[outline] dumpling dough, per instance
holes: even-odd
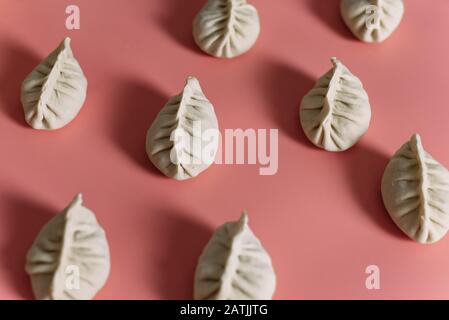
[[[171,98],[159,113],[147,133],[146,146],[147,155],[153,164],[168,177],[178,180],[185,180],[197,176],[211,165],[215,159],[219,143],[219,134],[218,123],[213,106],[203,93],[198,80],[194,77],[188,77],[183,92]]]
[[[87,80],[78,62],[73,55],[70,45],[70,38],[66,38],[57,48],[27,76],[22,85],[21,95],[21,99],[25,115],[25,119],[28,124],[35,129],[50,130],[58,129],[63,127],[73,120],[77,115],[85,102],[87,89]]]
[[[371,110],[368,96],[364,89],[360,80],[355,76],[336,58],[332,58],[333,68],[317,81],[314,88],[307,94],[303,98],[300,109],[300,119],[303,130],[310,141],[317,146],[328,151],[343,151],[353,146],[365,134],[369,127],[371,116]]]
[[[341,5],[341,14],[346,24],[355,36],[362,41],[372,43],[376,43],[381,42],[388,38],[395,30],[399,25],[403,16],[404,10],[404,5],[402,0],[342,0]]]
[[[271,300],[274,293],[276,284],[276,277],[272,265],[271,258],[248,226],[248,216],[244,212],[239,221],[226,223],[216,231],[202,253],[196,270],[194,286],[194,299],[201,300]]]
[[[109,247],[104,231],[97,221],[93,212],[82,206],[82,195],[77,195],[71,204],[61,213],[53,218],[44,226],[35,240],[27,255],[26,264],[26,271],[30,275],[33,289],[36,299],[55,300],[91,300],[103,286],[108,278],[110,267]]]
[[[434,159],[424,149],[419,135],[415,134],[412,138],[399,149],[390,161],[385,170],[382,181],[382,194],[384,204],[392,219],[401,230],[411,238],[420,243],[427,244],[433,243],[442,239],[449,229],[449,173],[447,169]]]
[[[233,58],[247,52],[255,43],[260,33],[260,25],[258,13],[255,7],[247,3],[247,0],[209,0],[194,20],[193,29],[193,35],[196,42],[201,49],[210,55],[221,58]]]

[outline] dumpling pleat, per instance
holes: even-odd
[[[210,299],[217,300],[241,300],[256,299],[267,300],[272,298],[275,289],[276,279],[272,264],[271,259],[249,227],[247,215],[243,214],[239,221],[227,223],[219,228],[214,234],[204,250],[199,260],[195,275],[194,298],[200,300]]]
[[[245,0],[209,0],[204,7],[198,14],[193,25],[193,34],[195,41],[202,50],[213,56],[221,58],[233,58],[246,52],[255,44],[260,32],[260,26],[259,17],[256,9]]]
[[[368,96],[360,80],[356,77],[339,61],[335,58],[332,58],[333,68],[317,81],[316,85],[309,93],[305,95],[301,103],[300,110],[300,117],[301,125],[308,139],[315,145],[328,151],[343,151],[353,146],[367,131],[370,123],[371,115],[371,110]]]
[[[385,206],[392,219],[402,231],[417,242],[426,244],[438,241],[449,231],[449,171],[424,150],[419,135],[415,135],[399,149],[390,161],[384,173],[382,181],[382,195]]]
[[[87,81],[79,64],[73,55],[70,45],[70,39],[66,38],[52,53],[27,76],[22,85],[21,95],[21,99],[27,123],[35,129],[48,130],[55,130],[63,127],[73,120],[79,112],[85,102],[87,91]]]
[[[92,299],[98,291],[102,288],[108,277],[110,268],[109,247],[104,231],[98,223],[93,213],[82,205],[82,198],[79,194],[70,205],[61,213],[48,222],[43,228],[34,242],[27,255],[26,272],[30,275],[34,292],[37,299],[49,299],[53,300],[70,299],[85,300]],[[67,281],[71,273],[67,273],[68,267],[74,267],[79,271],[78,287],[67,287]]]

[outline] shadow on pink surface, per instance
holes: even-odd
[[[391,219],[383,204],[381,193],[381,182],[384,171],[389,161],[389,156],[374,148],[363,143],[363,141],[341,154],[341,159],[348,176],[347,183],[349,183],[353,194],[354,201],[357,201],[362,213],[366,213],[373,222],[383,230],[397,237],[407,239],[407,237],[399,230]]]
[[[343,38],[350,40],[357,41],[345,24],[341,16],[340,10],[340,6],[341,0],[307,0],[307,4],[312,14],[324,24],[328,27],[331,32],[334,32]]]
[[[157,290],[160,294],[161,299],[169,299],[186,300],[193,299],[193,293],[194,275],[198,260],[204,248],[212,235],[214,230],[210,227],[194,219],[190,215],[172,210],[167,210],[163,209],[158,214],[159,218],[158,225],[161,231],[160,233],[161,237],[158,241],[163,247],[160,252],[164,253],[159,265],[158,275],[160,274],[159,280],[156,284]],[[153,265],[154,261],[149,261]],[[154,282],[154,277],[150,279]]]
[[[267,79],[265,86],[265,94],[269,102],[270,109],[269,111],[280,131],[286,133],[292,139],[300,142],[305,146],[309,148],[314,148],[305,135],[300,124],[299,111],[302,98],[307,92],[313,88],[315,81],[311,76],[291,66],[278,62],[269,62],[265,71],[265,76],[261,79]]]
[[[29,278],[25,271],[26,254],[41,229],[53,216],[57,211],[42,204],[21,196],[12,194],[1,195],[1,200],[4,209],[0,213],[2,223],[5,227],[5,230],[9,230],[5,242],[0,249],[1,256],[0,260],[3,268],[7,271],[8,275],[6,278],[10,285],[17,293],[19,298],[28,299],[34,299]]]
[[[0,95],[1,105],[3,106],[2,111],[10,118],[22,126],[27,126],[24,119],[23,110],[20,100],[21,88],[22,83],[26,76],[39,64],[40,60],[37,56],[25,48],[15,43],[2,43],[1,46],[1,57],[2,62],[0,72],[0,84],[1,82]]]
[[[199,54],[204,54],[198,47],[194,41],[192,32],[193,30],[193,22],[197,14],[205,4],[206,0],[191,0],[187,1],[177,0],[164,0],[160,6],[164,6],[163,13],[159,18],[160,24],[167,33],[181,45]]]
[[[113,138],[117,145],[141,167],[145,170],[162,177],[164,177],[149,160],[145,150],[146,137],[147,131],[159,112],[170,98],[154,87],[143,82],[135,81],[123,81],[120,86],[116,91],[117,98],[115,99],[116,103],[113,109],[115,113],[114,116],[114,121],[116,125],[112,127]]]

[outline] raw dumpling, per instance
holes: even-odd
[[[196,42],[201,49],[210,55],[221,58],[233,58],[246,52],[255,44],[260,32],[260,25],[258,13],[255,7],[247,3],[247,0],[209,0],[194,20],[193,29],[193,35]]]
[[[276,277],[272,265],[271,258],[248,226],[248,216],[244,212],[239,221],[226,223],[216,231],[202,253],[196,270],[194,288],[194,299],[201,300],[267,300],[272,299],[276,284]]]
[[[58,129],[63,127],[73,120],[79,112],[85,102],[87,89],[87,81],[78,62],[74,57],[70,45],[70,38],[66,38],[55,51],[54,51],[27,76],[22,85],[21,95],[21,99],[25,114],[25,119],[28,124],[35,129],[50,130]]]
[[[167,176],[177,180],[185,180],[196,176],[209,167],[215,159],[216,154],[218,150],[219,140],[218,122],[212,105],[203,93],[198,80],[193,77],[188,77],[183,91],[178,95],[172,97],[160,112],[147,132],[146,147],[147,154],[152,163],[163,173]]]
[[[300,109],[300,119],[303,130],[310,141],[317,146],[328,151],[343,151],[353,146],[365,134],[369,127],[371,116],[371,110],[368,96],[364,89],[360,80],[355,76],[336,58],[332,58],[333,68],[317,81],[314,88],[307,94],[303,98]]]
[[[404,144],[395,154],[387,166],[382,179],[382,195],[385,206],[391,217],[398,227],[411,238],[420,243],[426,244],[433,243],[443,238],[449,228],[449,173],[447,169],[434,159],[424,149],[419,135],[415,134],[410,141]]]
[[[341,14],[346,24],[356,37],[365,42],[375,43],[382,42],[390,36],[400,24],[404,11],[404,5],[402,0],[342,0],[341,5]]]
[[[77,195],[71,204],[61,213],[49,221],[42,229],[33,244],[27,255],[26,270],[31,278],[33,289],[36,299],[55,300],[89,300],[102,288],[108,277],[110,268],[109,247],[104,231],[97,221],[93,212],[82,206],[82,195]]]

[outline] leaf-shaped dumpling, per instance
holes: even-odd
[[[420,243],[426,244],[435,242],[443,238],[449,228],[449,171],[438,162],[428,153],[424,149],[419,135],[415,134],[410,141],[406,143],[398,150],[390,161],[385,170],[382,181],[382,195],[384,204],[391,217],[398,227],[411,238]]]
[[[198,300],[267,300],[272,299],[276,284],[276,277],[272,265],[271,259],[256,236],[252,232],[248,225],[248,216],[244,212],[239,221],[224,223],[214,234],[205,248],[199,260],[196,271],[194,286],[194,298]]]
[[[365,134],[369,127],[371,116],[371,110],[368,96],[360,80],[355,76],[336,58],[332,58],[333,68],[317,81],[314,88],[308,93],[303,98],[300,109],[300,119],[303,130],[310,141],[317,146],[328,151],[343,151],[353,146]]]
[[[108,278],[110,267],[109,247],[104,231],[97,221],[93,212],[82,206],[82,196],[78,194],[70,205],[46,224],[39,233],[27,255],[26,270],[31,278],[33,290],[37,299],[64,300],[87,300],[93,298],[98,291],[102,288]]]
[[[404,11],[404,5],[402,0],[342,0],[341,5],[341,14],[346,24],[355,36],[362,41],[366,42],[375,43],[382,42],[390,36],[400,24]]]
[[[196,42],[201,49],[210,55],[221,58],[232,58],[240,55],[248,51],[256,42],[260,32],[260,25],[258,13],[255,7],[247,3],[247,0],[209,0],[194,20],[193,29],[193,35]]]
[[[73,120],[77,115],[85,102],[87,89],[87,80],[78,62],[73,55],[70,45],[70,38],[66,38],[57,48],[27,76],[22,85],[21,95],[21,99],[25,115],[25,119],[28,124],[35,129],[50,130],[58,129],[63,127]]]
[[[163,173],[167,176],[179,180],[185,180],[196,176],[209,167],[215,159],[219,143],[218,123],[213,106],[205,96],[197,79],[193,77],[188,77],[183,92],[171,98],[159,113],[147,133],[146,146],[147,155],[153,164]]]

